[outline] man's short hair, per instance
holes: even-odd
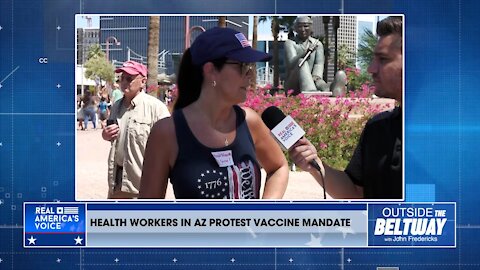
[[[378,36],[381,37],[386,36],[392,34],[397,34],[401,37],[399,46],[401,47],[402,45],[403,33],[403,29],[402,24],[403,26],[402,17],[400,16],[390,16],[382,20],[377,23],[377,29],[376,31]]]

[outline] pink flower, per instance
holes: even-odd
[[[308,135],[311,135],[315,133],[315,129],[313,128],[309,128],[307,132]]]
[[[341,120],[337,119],[332,123],[332,125],[334,128],[338,128],[339,124],[340,126],[340,121]]]
[[[291,117],[295,119],[296,118],[298,117],[299,113],[300,112],[296,109],[294,110],[290,113]]]

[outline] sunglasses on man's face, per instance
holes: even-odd
[[[130,83],[138,77],[139,77],[137,73],[137,75],[132,75],[124,73],[123,72],[120,78],[120,81],[124,80],[128,82],[129,83]]]
[[[246,76],[247,74],[255,69],[255,63],[250,63],[232,62],[228,62],[228,61],[224,63],[227,64],[239,65],[241,69],[241,72],[242,76]]]

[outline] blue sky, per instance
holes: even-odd
[[[80,16],[78,14],[77,19],[77,28],[86,28],[87,26],[87,20],[84,15]],[[88,16],[91,17],[92,19],[92,28],[99,28],[99,16]],[[89,15],[85,15],[87,16]]]

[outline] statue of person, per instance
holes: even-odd
[[[347,77],[346,73],[343,70],[339,70],[335,75],[334,80],[330,85],[330,90],[332,93],[332,95],[336,97],[345,95],[347,91]]]
[[[312,31],[312,26],[313,22],[311,18],[307,16],[298,16],[294,22],[294,28],[296,35],[293,40],[289,40],[285,41],[285,57],[287,73],[287,78],[285,82],[285,90],[293,90],[294,95],[302,92],[315,91],[329,91],[329,87],[323,78],[324,64],[324,51],[323,44],[317,39],[311,37]]]

